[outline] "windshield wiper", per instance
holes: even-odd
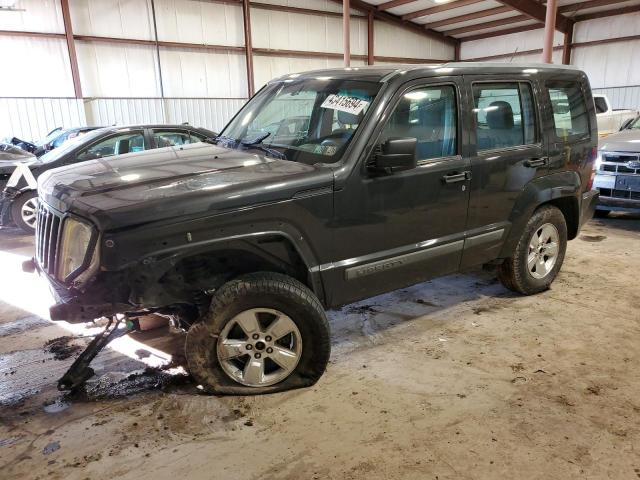
[[[212,144],[217,145],[219,141],[223,140],[222,141],[230,143],[236,144],[239,142],[235,139],[219,134],[212,137],[208,137],[204,139],[203,138],[203,142]]]
[[[288,160],[285,154],[275,149],[271,148],[267,146],[262,143],[264,139],[271,135],[270,131],[256,137],[252,139],[241,139],[239,143],[244,146],[258,149],[262,151],[267,154],[279,159]]]

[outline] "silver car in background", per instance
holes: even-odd
[[[640,115],[627,125],[621,131],[601,139],[596,164],[596,173],[593,186],[600,191],[600,202],[597,207],[596,216],[604,217],[611,211],[623,211],[640,213]]]

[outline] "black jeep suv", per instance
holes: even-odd
[[[153,312],[172,317],[186,332],[186,355],[191,375],[208,391],[223,393],[264,393],[311,385],[324,373],[331,348],[325,310],[476,265],[494,264],[505,287],[525,295],[547,290],[562,266],[567,244],[593,214],[598,195],[591,190],[597,142],[596,117],[588,80],[583,72],[569,67],[453,63],[440,65],[336,69],[288,75],[270,82],[245,105],[215,140],[130,154],[106,162],[98,160],[51,171],[40,177],[36,261],[25,264],[47,276],[60,302],[51,308],[51,319],[81,322],[104,316],[119,319]],[[83,377],[66,376],[60,386],[68,389]]]

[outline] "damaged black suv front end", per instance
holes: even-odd
[[[100,232],[91,222],[72,213],[59,210],[48,204],[41,198],[39,204],[36,228],[36,248],[34,257],[22,266],[25,271],[37,271],[42,275],[46,276],[57,303],[50,308],[50,316],[52,320],[64,320],[71,323],[78,323],[91,321],[97,318],[127,311],[132,307],[122,300],[127,298],[126,289],[118,286],[124,284],[112,276],[121,274],[100,273]]]

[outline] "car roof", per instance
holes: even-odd
[[[113,132],[147,128],[152,129],[166,128],[175,129],[187,129],[192,130],[209,132],[209,130],[205,128],[201,127],[196,127],[192,125],[188,124],[133,124],[131,125],[116,125],[104,127],[99,127],[97,128],[105,131],[109,131]]]
[[[447,62],[445,63],[423,64],[402,64],[349,67],[316,70],[285,75],[271,81],[275,82],[290,79],[299,79],[325,77],[329,77],[337,79],[348,79],[386,82],[398,76],[411,72],[416,76],[433,77],[439,76],[485,74],[494,73],[504,73],[508,74],[521,73],[535,74],[539,72],[565,72],[580,73],[579,69],[570,65],[558,65],[538,63],[511,63],[489,62]]]

